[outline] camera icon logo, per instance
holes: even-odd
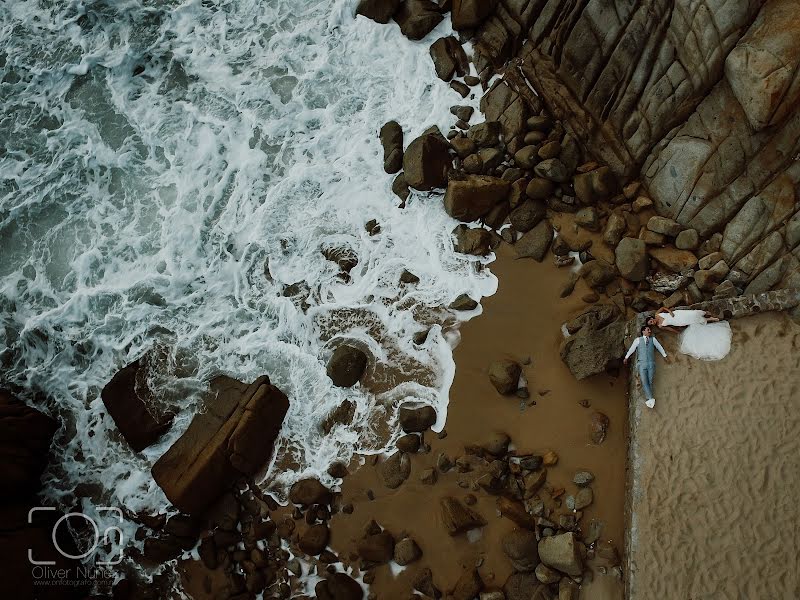
[[[64,558],[75,560],[83,560],[93,553],[101,542],[105,544],[111,544],[115,551],[111,560],[97,561],[96,566],[107,566],[119,564],[123,557],[123,533],[120,527],[113,525],[105,528],[101,534],[97,521],[92,517],[82,512],[70,512],[61,516],[53,525],[51,535],[53,546]],[[67,520],[73,518],[82,518],[87,522],[92,532],[91,543],[85,552],[78,554],[72,554],[60,546],[57,535],[61,525],[67,526]],[[120,525],[123,521],[123,512],[116,507],[101,506],[96,508],[98,518],[106,516],[116,520]],[[49,512],[56,511],[56,507],[32,507],[28,513],[28,524],[32,524],[35,514],[42,512]],[[31,564],[48,566],[55,565],[56,561],[38,560],[34,558],[32,549],[28,547],[28,559]]]

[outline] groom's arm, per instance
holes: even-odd
[[[628,358],[631,356],[638,346],[639,344],[639,338],[637,337],[632,344],[628,350],[627,353],[624,358],[623,363],[627,363]]]
[[[667,355],[665,351],[659,341],[655,338],[653,338],[654,343],[656,348],[666,360],[667,356]]]

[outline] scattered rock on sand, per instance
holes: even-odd
[[[391,561],[394,555],[394,541],[390,533],[383,531],[379,533],[367,536],[358,541],[357,546],[358,555],[363,559],[368,561],[382,564]]]
[[[301,551],[310,556],[315,556],[320,554],[327,546],[329,539],[329,531],[327,525],[322,523],[312,525],[304,532],[299,541],[298,545]]]
[[[540,222],[516,241],[514,248],[519,258],[532,258],[540,263],[543,260],[553,240],[553,229],[549,222],[545,219]]]
[[[316,504],[329,504],[333,496],[330,491],[316,479],[312,478],[307,478],[298,481],[293,484],[290,490],[289,499],[292,503],[307,507]]]
[[[520,364],[510,359],[501,359],[490,364],[489,369],[489,378],[491,383],[500,394],[508,394],[513,393],[517,388],[522,370]]]
[[[338,387],[351,387],[357,383],[365,372],[368,363],[367,356],[362,350],[348,344],[341,344],[335,350],[328,362],[327,369],[327,373],[333,382]]]
[[[385,461],[379,465],[378,470],[386,487],[390,489],[395,489],[401,485],[409,476],[411,472],[411,464],[407,455],[403,452],[398,451]]]
[[[434,584],[432,571],[426,567],[417,572],[412,583],[414,589],[431,598],[439,598],[442,594]]]
[[[335,573],[318,582],[315,587],[315,594],[319,600],[363,600],[364,594],[363,589],[360,584],[344,573]]]
[[[581,487],[589,485],[594,481],[594,476],[591,472],[587,471],[577,471],[573,477],[573,481],[576,485]]]
[[[550,567],[573,577],[577,577],[581,575],[583,571],[583,564],[577,540],[572,532],[565,533],[543,538],[538,544],[538,552],[540,561]]]
[[[486,521],[477,513],[471,509],[464,506],[455,498],[450,496],[445,496],[440,501],[440,507],[443,524],[450,535],[454,536],[472,529],[486,525]]]
[[[425,431],[433,425],[436,421],[437,416],[434,408],[430,406],[425,406],[416,408],[408,406],[401,406],[398,413],[399,422],[404,432],[409,433],[417,433]]]
[[[535,533],[526,529],[515,529],[503,536],[502,541],[502,547],[505,554],[510,560],[515,571],[524,572],[533,571],[539,562],[538,547],[537,537]]]
[[[453,600],[471,600],[479,594],[483,587],[483,583],[477,569],[474,568],[465,570],[457,581],[453,590],[450,595]]]
[[[552,596],[547,587],[538,580],[533,572],[528,572],[524,573],[514,573],[510,575],[503,586],[503,591],[505,595],[505,600],[551,600]]]
[[[593,443],[597,444],[601,444],[605,439],[610,422],[608,417],[603,412],[596,411],[591,414],[590,421],[590,436]]]
[[[407,453],[416,453],[419,449],[421,442],[420,437],[413,433],[399,437],[396,443],[396,447],[401,451]]]
[[[396,543],[394,549],[394,562],[401,566],[405,566],[414,562],[422,556],[422,552],[416,542],[411,538],[406,537]]]
[[[582,510],[592,504],[593,498],[593,493],[591,487],[582,487],[575,496],[575,510]]]

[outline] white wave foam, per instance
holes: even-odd
[[[154,6],[131,2],[116,6],[21,2],[0,5],[2,108],[0,134],[9,141],[0,157],[0,297],[5,380],[45,393],[51,400],[41,407],[69,423],[58,449],[63,468],[51,469],[49,485],[53,495],[67,494],[80,482],[102,485],[108,502],[134,510],[161,509],[167,501],[150,476],[149,467],[188,425],[209,378],[221,372],[248,382],[265,372],[292,400],[277,447],[276,465],[297,463],[297,471],[270,470],[264,484],[280,490],[300,476],[314,474],[332,484],[324,469],[332,460],[384,450],[381,422],[394,423],[394,407],[408,399],[435,405],[442,428],[454,369],[450,344],[437,324],[422,347],[412,345],[411,336],[423,328],[418,316],[467,293],[475,299],[495,292],[496,278],[476,265],[488,260],[454,254],[449,234],[455,224],[443,211],[439,196],[413,195],[402,210],[390,190],[393,176],[384,175],[378,129],[390,118],[401,123],[407,143],[433,123],[445,130],[453,120],[448,107],[466,102],[436,78],[427,47],[450,29],[447,20],[423,42],[404,39],[396,24],[382,25],[354,15],[354,1],[234,0],[222,3],[166,2]],[[98,393],[115,372],[158,342],[166,341],[194,365],[168,396],[180,409],[173,428],[159,443],[137,456],[129,451],[105,412]],[[324,370],[333,339],[361,339],[384,366],[374,369],[384,392],[374,396],[359,386],[346,390],[333,387]],[[360,257],[347,284],[320,251],[321,243],[346,244]],[[322,436],[319,423],[346,398],[356,402],[355,424]],[[310,288],[306,312],[298,299],[282,295],[286,286],[300,282]],[[413,287],[397,283],[405,268],[421,278]],[[374,217],[382,231],[371,237],[363,225]]]

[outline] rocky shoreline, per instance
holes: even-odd
[[[662,14],[648,21],[638,12],[627,17],[641,32],[623,31],[622,24],[573,6],[559,17],[560,2],[450,0],[361,0],[356,13],[380,23],[396,22],[409,40],[422,40],[449,14],[458,36],[441,37],[429,46],[436,74],[464,99],[480,91],[482,122],[471,125],[473,107],[454,104],[452,128],[445,134],[434,126],[406,144],[401,126],[392,120],[380,127],[385,170],[402,207],[412,193],[429,195],[460,223],[452,233],[456,251],[472,256],[498,255],[547,263],[562,303],[553,322],[560,358],[575,378],[593,387],[620,368],[626,322],[639,312],[800,286],[800,211],[796,201],[799,112],[790,108],[800,92],[790,77],[778,99],[750,92],[744,72],[748,54],[770,47],[792,74],[798,72],[797,44],[778,26],[790,2],[771,2],[760,11],[750,7],[723,24],[714,13],[703,26],[727,33],[699,54],[700,64],[663,58],[644,32],[657,26],[680,33],[695,26]],[[530,448],[530,438],[497,429],[477,438],[461,433],[457,455],[436,448],[454,442],[428,432],[437,419],[432,407],[401,406],[397,451],[350,475],[356,465],[331,464],[329,475],[345,480],[339,492],[308,478],[293,485],[286,508],[261,491],[253,478],[267,465],[290,400],[264,376],[249,384],[221,376],[211,382],[204,409],[152,469],[153,477],[173,504],[175,512],[133,515],[144,550],[130,557],[155,573],[151,583],[132,568],[114,589],[114,598],[163,598],[180,584],[192,597],[252,598],[257,595],[338,600],[389,597],[446,597],[455,600],[575,600],[600,572],[618,583],[605,597],[619,597],[623,578],[619,549],[602,534],[599,518],[590,518],[597,493],[593,470],[558,467],[561,448]],[[172,425],[169,409],[155,415],[147,398],[147,355],[119,372],[103,391],[102,400],[123,437],[135,452],[151,445]],[[422,524],[435,524],[464,547],[487,535],[480,558],[444,566],[451,545],[422,541],[409,532],[415,515],[403,515],[410,525],[400,528],[362,514],[370,510],[348,500],[370,481],[392,491],[382,505],[388,522],[393,501],[404,508],[427,497]],[[515,398],[531,409],[552,390],[529,386],[525,359],[482,356],[485,379],[499,396]],[[360,348],[341,345],[329,360],[328,374],[337,387],[352,387],[362,378],[369,359]],[[585,446],[602,446],[613,422],[603,411],[591,410]],[[594,30],[617,33],[621,52],[573,43]],[[673,64],[704,71],[704,77],[675,76],[691,89],[661,83]],[[343,281],[359,258],[328,248],[324,256],[339,265]],[[462,295],[447,307],[455,313],[475,309],[477,300]],[[734,115],[728,128],[708,126],[714,111]],[[662,74],[656,82],[630,70],[639,68]],[[666,95],[668,109],[652,109],[650,100]],[[358,502],[373,502],[377,493],[369,487]],[[618,91],[622,72],[633,90]],[[160,566],[179,558],[177,573]],[[372,235],[381,225],[369,220],[364,226]],[[413,286],[416,275],[407,271],[402,282]],[[737,179],[729,161],[745,172]],[[34,449],[39,463],[47,450]]]

